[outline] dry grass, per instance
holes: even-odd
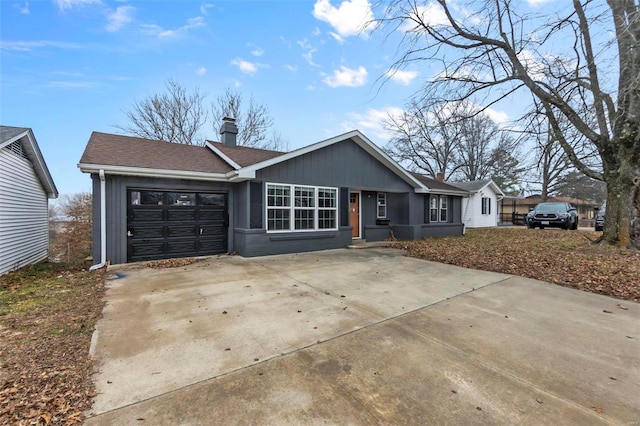
[[[636,250],[594,243],[602,233],[591,231],[569,231],[549,229],[544,230],[510,227],[502,228],[468,229],[465,236],[455,237],[432,238],[410,242],[400,242],[394,244],[407,250],[410,256],[460,266],[527,277],[631,301],[640,302],[640,253]]]

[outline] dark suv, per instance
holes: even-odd
[[[559,227],[557,228],[576,230],[578,227],[578,217],[576,208],[569,203],[561,202],[549,202],[545,203],[540,203],[527,214],[527,224],[528,228],[533,228],[538,227],[543,230],[546,227]]]
[[[606,205],[606,201],[605,201],[600,208],[596,209],[597,211],[595,221],[595,231],[603,231],[604,223],[605,219]]]

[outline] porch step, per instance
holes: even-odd
[[[368,242],[365,240],[354,240],[351,245],[346,246],[349,249],[362,249],[378,247],[387,247],[392,242],[388,241],[382,241]]]

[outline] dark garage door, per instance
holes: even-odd
[[[136,190],[130,189],[127,193],[128,202],[127,221],[127,262],[196,256],[213,255],[227,252],[228,219],[227,196],[222,193],[202,193]]]

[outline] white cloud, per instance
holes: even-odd
[[[334,88],[341,87],[358,87],[364,85],[367,81],[368,73],[365,67],[361,66],[356,69],[351,69],[345,66],[341,66],[339,70],[334,70],[333,76],[326,76],[323,80],[327,85]]]
[[[401,29],[406,32],[423,32],[423,26],[417,24],[413,21],[421,22],[428,26],[450,25],[448,18],[441,6],[431,1],[427,6],[418,6],[415,13],[410,14],[412,19],[407,19],[402,26]]]
[[[198,67],[197,69],[196,67],[195,73],[199,75],[205,75],[207,73],[207,69],[204,67]]]
[[[118,6],[115,11],[108,13],[107,16],[108,23],[106,28],[108,32],[113,32],[117,31],[133,21],[132,15],[135,8],[131,6]]]
[[[231,61],[231,64],[237,66],[241,72],[252,75],[255,74],[258,70],[258,64],[247,61],[244,60],[239,58],[236,58]]]
[[[303,52],[302,56],[309,64],[313,66],[318,67],[319,65],[314,62],[313,59],[313,55],[317,52],[317,48],[314,47],[308,43],[306,39],[301,40],[297,41],[297,44],[302,48]]]
[[[33,50],[37,48],[46,47],[50,47],[62,49],[79,49],[83,46],[75,43],[71,43],[54,41],[41,40],[39,41],[2,41],[0,44],[0,50],[13,51],[19,51],[28,52]]]
[[[546,69],[543,63],[538,60],[533,52],[525,49],[521,51],[517,54],[518,58],[524,66],[530,76],[535,79],[541,81],[547,81]]]
[[[316,26],[313,31],[312,34],[313,36],[317,36],[321,35],[321,31],[319,27]]]
[[[419,76],[419,71],[388,70],[386,73],[387,77],[392,80],[392,81],[402,85],[407,86],[416,78]]]
[[[16,4],[15,7],[19,10],[21,14],[30,14],[29,4],[28,0],[27,2],[25,2],[24,6],[21,6]]]
[[[97,85],[93,82],[79,81],[52,81],[45,85],[48,87],[66,89],[89,89],[94,87]]]
[[[209,3],[204,3],[200,6],[200,10],[201,14],[207,16],[208,14],[208,9],[210,9],[214,7],[214,5]]]
[[[403,114],[404,110],[398,107],[389,106],[382,109],[369,108],[365,113],[361,113],[351,112],[347,114],[347,121],[342,122],[341,126],[344,131],[357,129],[371,137],[386,141],[392,138],[390,132],[384,129],[384,122],[390,117],[399,117]]]
[[[507,112],[495,110],[491,108],[487,108],[484,112],[497,124],[505,124],[510,121],[509,120],[509,116]]]
[[[366,25],[375,19],[368,0],[347,0],[342,2],[338,8],[334,7],[329,0],[317,0],[314,6],[313,15],[316,19],[329,23],[334,29],[337,34],[342,38],[350,36],[359,35],[365,38],[374,27]]]
[[[554,1],[556,0],[527,0],[528,5],[532,7],[537,7]]]
[[[74,7],[92,4],[101,4],[101,0],[54,0],[54,3],[58,6],[59,10],[63,11],[67,9],[70,9]]]
[[[295,65],[286,64],[285,67],[286,68],[290,71],[292,72],[296,72],[298,69],[299,68]]]
[[[253,49],[250,53],[254,56],[258,57],[263,55],[264,54],[264,50],[260,48]]]
[[[146,35],[163,39],[176,38],[183,36],[191,30],[206,25],[203,17],[196,17],[194,18],[189,18],[186,24],[180,27],[171,30],[163,28],[156,24],[144,24],[140,25],[140,30]]]

